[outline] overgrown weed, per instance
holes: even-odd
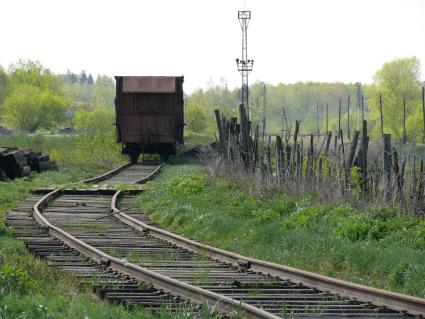
[[[253,257],[276,262],[368,285],[389,289],[422,297],[425,297],[425,278],[424,221],[410,216],[399,217],[396,210],[376,207],[364,210],[347,203],[322,204],[316,201],[313,194],[304,196],[285,194],[271,187],[259,190],[222,176],[213,176],[201,165],[168,165],[158,177],[145,185],[146,191],[141,194],[137,202],[138,207],[161,225],[187,237]],[[409,266],[408,271],[404,270],[402,262],[407,262]]]

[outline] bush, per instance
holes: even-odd
[[[63,99],[52,92],[48,90],[42,90],[34,85],[24,84],[15,89],[6,99],[4,103],[3,113],[3,117],[5,121],[15,128],[31,132],[35,132],[38,128],[51,129],[53,128],[64,120],[66,111],[65,107],[65,103]]]
[[[197,133],[204,132],[206,128],[206,117],[204,111],[198,105],[192,104],[185,108],[185,124],[187,124],[187,128],[192,131]]]
[[[96,108],[91,111],[86,111],[80,108],[75,114],[75,128],[87,133],[104,132],[108,132],[113,131],[115,119],[115,110],[112,108]]]
[[[15,292],[21,295],[26,293],[34,287],[35,282],[30,276],[26,270],[18,266],[5,264],[0,271],[0,294],[6,294],[11,292]]]
[[[192,194],[200,192],[204,189],[205,185],[205,177],[201,174],[195,174],[197,175],[192,175],[180,177],[175,177],[170,184],[168,188],[169,192],[176,194]]]
[[[390,275],[390,281],[392,286],[395,287],[403,287],[409,278],[412,272],[412,270],[409,263],[405,261],[402,261],[393,271]]]

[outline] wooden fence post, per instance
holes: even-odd
[[[423,126],[424,124],[423,138],[424,144],[425,142],[425,87],[422,87],[422,101],[423,117]]]
[[[314,148],[313,141],[314,137],[312,133],[310,136],[310,142],[308,150],[306,166],[306,179],[311,182],[313,178],[314,170],[314,157],[313,159],[314,153]]]
[[[277,180],[279,186],[282,178],[284,166],[283,168],[283,147],[281,138],[278,134],[276,137],[276,148],[275,146],[276,152],[276,178]]]
[[[295,123],[295,127],[293,145],[293,149],[291,161],[291,170],[292,172],[297,169],[296,161],[298,153],[297,141],[300,125],[300,121],[297,120]]]
[[[406,128],[406,100],[404,97],[403,102],[403,136],[402,143],[405,144],[407,143]]]
[[[356,151],[358,143],[359,135],[359,131],[355,129],[353,139],[351,144],[349,156],[347,164],[347,170],[348,174],[350,174],[352,163],[353,165],[354,158]]]
[[[271,136],[268,136],[266,151],[266,159],[267,171],[270,176],[272,174],[272,170],[271,153]]]
[[[328,123],[328,103],[326,103],[326,132],[329,132]]]
[[[332,137],[332,133],[333,132],[329,131],[327,133],[326,145],[325,150],[326,156],[330,155],[329,154],[329,150]]]
[[[383,116],[382,103],[382,95],[380,91],[379,96],[379,103],[380,117],[381,133],[382,138],[384,134],[383,120]]]
[[[242,142],[243,158],[246,169],[250,164],[249,143],[249,123],[247,118],[246,111],[245,107],[241,104],[239,109],[240,111],[241,132]]]
[[[319,138],[320,133],[319,126],[319,103],[317,100],[316,107],[316,129],[317,135]]]
[[[341,138],[341,142],[342,158],[342,170],[340,171],[343,171],[345,175],[344,182],[344,187],[347,188],[348,188],[349,174],[347,174],[347,169],[345,151],[345,149],[343,135],[342,129],[340,133]],[[344,191],[344,188],[342,188],[342,191]]]
[[[350,129],[350,95],[348,95],[347,108],[348,117],[347,122],[347,136],[349,140],[351,138],[350,134],[351,136]]]
[[[219,134],[218,145],[220,152],[224,152],[224,131],[220,113],[218,109],[217,109],[214,111],[215,115],[217,124],[218,134]]]
[[[291,131],[288,125],[287,119],[285,111],[285,106],[283,105],[282,109],[283,113],[283,117],[286,125],[286,130],[287,132],[285,136],[286,143],[288,143],[288,141],[290,137],[291,133],[290,131]],[[282,125],[282,131],[283,129],[283,123]],[[283,131],[282,134],[283,136]]]
[[[384,184],[384,194],[383,198],[385,202],[390,202],[391,200],[391,193],[392,195],[391,186],[391,134],[384,134],[383,138],[384,146],[383,162]]]
[[[367,124],[367,122],[365,119],[363,122],[362,133],[361,148],[360,152],[361,158],[360,165],[361,163],[361,176],[362,176],[361,180],[362,192],[365,200],[368,192],[368,174],[367,170],[368,148]]]
[[[339,103],[338,119],[338,135],[337,133],[338,139],[340,138],[341,126],[341,111],[342,105],[342,101],[340,98]]]
[[[257,123],[254,138],[252,153],[253,152],[254,161],[252,169],[254,173],[256,166],[257,168],[258,160],[258,153],[259,135],[259,126]]]

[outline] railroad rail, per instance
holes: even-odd
[[[74,273],[84,282],[90,282],[102,298],[123,302],[133,306],[142,306],[157,310],[164,308],[174,311],[185,309],[199,316],[199,305],[203,303],[213,306],[226,316],[238,314],[245,318],[339,318],[343,317],[358,318],[407,318],[412,316],[421,317],[425,316],[425,300],[418,298],[355,284],[273,263],[250,258],[193,241],[160,228],[133,207],[140,190],[122,191],[99,189],[80,190],[46,190],[34,195],[8,214],[7,223],[14,228],[14,234],[25,241],[28,248],[47,260],[50,264],[61,267]],[[143,183],[152,178],[158,173],[164,163],[148,163],[141,165],[124,165],[115,170],[85,182],[98,184]]]

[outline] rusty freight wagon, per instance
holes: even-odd
[[[116,96],[115,100],[116,112],[116,122],[117,142],[122,144],[122,153],[129,155],[131,162],[136,162],[140,154],[159,154],[163,158],[168,158],[168,156],[176,153],[176,143],[183,144],[184,119],[183,114],[183,85],[184,77],[154,76],[116,76]]]

